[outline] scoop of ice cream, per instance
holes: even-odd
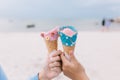
[[[41,35],[44,39],[52,41],[55,40],[59,39],[58,38],[58,28],[55,28],[50,31],[46,32],[42,32]]]
[[[70,37],[71,37],[75,34],[77,33],[68,28],[66,28],[61,31],[61,32]]]
[[[77,29],[76,31],[75,27],[71,26],[63,26],[59,28],[59,32],[57,33],[59,33],[62,44],[66,46],[74,46],[76,44],[77,34]]]

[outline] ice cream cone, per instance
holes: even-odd
[[[49,53],[50,53],[55,50],[57,50],[57,40],[52,41],[48,40],[45,40],[46,45],[48,52]]]
[[[72,26],[62,26],[64,27],[60,27],[59,32],[59,33],[63,47],[63,49],[66,55],[68,56],[70,51],[74,52],[75,48],[76,41],[77,37],[77,33],[76,29]]]
[[[67,46],[63,45],[63,49],[65,53],[69,55],[69,52],[72,51],[74,52],[75,46]]]
[[[58,37],[58,28],[56,28],[48,32],[45,32],[41,33],[42,38],[43,37],[46,44],[46,45],[48,52],[49,53],[50,53],[55,50],[57,50],[57,47],[58,43],[57,45]]]

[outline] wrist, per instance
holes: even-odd
[[[76,74],[74,78],[71,80],[89,80],[89,79],[86,73],[85,72],[81,72],[81,73]]]
[[[41,73],[40,71],[38,76],[39,78],[39,80],[50,80],[45,73],[44,69]]]

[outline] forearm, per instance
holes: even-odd
[[[86,73],[84,72],[81,73],[76,75],[77,76],[72,79],[73,80],[89,80],[89,79]]]
[[[42,72],[39,72],[38,78],[40,79],[38,80],[51,80],[48,78],[47,77],[44,71],[40,71]]]
[[[81,79],[79,80],[89,80],[89,79],[86,73],[84,72],[85,73],[81,74]]]

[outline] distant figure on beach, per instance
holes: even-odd
[[[35,26],[35,24],[31,24],[27,25],[27,28],[34,28]]]
[[[105,26],[105,19],[103,19],[102,22],[102,26]]]
[[[109,28],[112,22],[114,22],[114,20],[112,19],[108,19],[104,18],[102,21],[102,31],[104,32],[105,31],[109,31]]]

